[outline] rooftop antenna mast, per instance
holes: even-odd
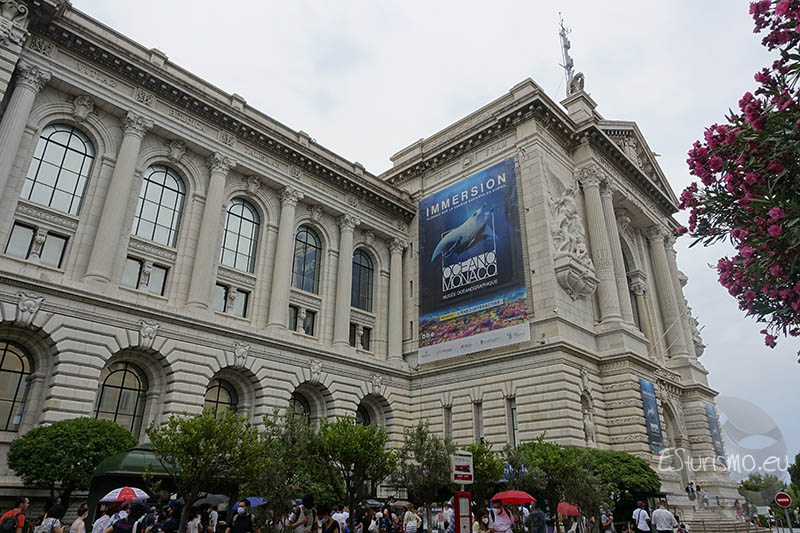
[[[573,79],[573,70],[574,64],[573,60],[569,54],[569,51],[571,44],[567,36],[572,30],[565,27],[561,12],[559,12],[560,24],[559,34],[562,48],[562,58],[563,64],[559,65],[565,70],[566,88],[566,93],[568,97],[571,93],[571,87]]]

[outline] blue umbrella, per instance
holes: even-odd
[[[266,499],[261,497],[247,497],[246,499],[250,504],[251,507],[257,507],[263,505],[267,503]],[[238,507],[239,503],[241,503],[241,500],[236,502],[234,506],[234,508]]]

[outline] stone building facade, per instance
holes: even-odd
[[[144,427],[178,413],[198,413],[206,406],[234,409],[257,420],[274,409],[293,406],[315,419],[345,415],[384,425],[396,446],[405,427],[425,418],[433,430],[463,445],[482,438],[500,447],[544,437],[561,443],[623,450],[674,468],[659,472],[674,504],[689,506],[682,487],[691,478],[727,500],[735,494],[726,474],[679,467],[677,456],[665,461],[650,450],[639,379],[654,381],[667,446],[696,461],[715,457],[706,408],[715,404],[700,357],[704,348],[681,288],[687,281],[678,268],[673,247],[675,196],[635,123],[605,120],[581,85],[558,104],[529,79],[455,124],[396,153],[391,169],[379,177],[325,149],[303,132],[290,129],[170,62],[162,51],[144,48],[63,2],[10,0],[0,3],[0,277],[0,451],[19,434],[35,426],[77,416],[110,418],[145,440]],[[520,192],[524,270],[531,313],[529,342],[422,365],[417,363],[417,203],[420,198],[513,155]],[[21,483],[0,463],[0,486],[11,495]]]

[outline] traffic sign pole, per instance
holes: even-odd
[[[792,503],[791,496],[785,492],[778,492],[775,496],[774,501],[779,507],[783,508],[787,525],[788,525],[790,533],[793,533],[793,529],[788,510]]]

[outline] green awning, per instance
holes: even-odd
[[[150,445],[142,444],[129,450],[106,458],[96,467],[93,477],[112,476],[141,475],[145,473],[149,464],[152,475],[156,477],[163,477],[169,475],[162,465],[150,449]]]

